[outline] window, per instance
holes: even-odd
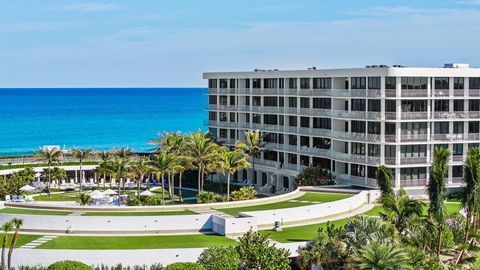
[[[289,126],[296,127],[297,127],[297,117],[295,116],[289,116]]]
[[[388,122],[386,123],[385,124],[385,134],[388,135],[396,135],[396,125],[397,124]]]
[[[215,79],[209,79],[208,82],[209,88],[217,88],[217,80]]]
[[[381,87],[381,77],[368,77],[368,89],[380,89]]]
[[[385,89],[388,90],[396,90],[396,77],[385,77]]]
[[[480,111],[480,100],[469,100],[469,111]]]
[[[235,118],[235,114],[236,113],[232,112],[230,114],[230,122],[235,122],[236,116]]]
[[[221,79],[219,80],[220,88],[227,88],[227,79]]]
[[[289,135],[289,145],[297,146],[297,136],[295,135]]]
[[[480,129],[479,130],[480,126],[480,122],[476,121],[470,121],[469,124],[469,133],[479,133]]]
[[[313,108],[326,109],[331,109],[331,98],[313,98]]]
[[[462,156],[463,154],[463,144],[453,144],[453,148],[452,155],[457,156]]]
[[[322,129],[331,129],[331,119],[329,118],[318,118],[314,117],[313,120],[313,128]]]
[[[264,154],[264,159],[266,160],[277,161],[277,152],[275,151],[269,150],[265,150],[263,154]]]
[[[424,167],[420,167],[422,168],[401,168],[400,175],[400,179],[403,180],[422,180],[426,179],[426,168]]]
[[[462,122],[453,122],[453,133],[458,134],[463,134],[464,132],[464,123]]]
[[[323,138],[315,137],[313,139],[313,147],[315,148],[326,149],[330,149],[331,147],[331,140],[327,138]]]
[[[220,105],[227,105],[227,96],[220,96],[220,100],[219,101]]]
[[[454,100],[454,111],[460,111],[460,112],[464,111],[464,100]]]
[[[261,79],[252,79],[252,85],[254,89],[260,89],[261,87]]]
[[[357,143],[353,142],[355,143],[351,143],[351,154],[360,155],[365,155],[366,150],[365,148],[365,144],[363,143]]]
[[[394,100],[385,100],[385,111],[388,112],[396,112],[396,101]]]
[[[217,119],[217,113],[215,112],[209,112],[209,120],[212,121],[216,121]]]
[[[368,126],[367,130],[369,134],[375,134],[379,135],[380,133],[380,128],[381,126],[380,122],[368,122]]]
[[[368,144],[368,156],[376,157],[380,157],[380,145],[374,144]]]
[[[305,166],[309,166],[310,163],[309,160],[310,159],[309,156],[300,155],[300,165]]]
[[[447,122],[435,122],[434,125],[434,133],[437,134],[448,134],[449,132],[449,123]]]
[[[304,128],[309,128],[310,126],[310,118],[308,117],[300,117],[300,126]]]
[[[463,166],[452,166],[452,177],[455,178],[462,178],[463,176]]]
[[[222,138],[227,138],[227,129],[220,129],[219,132],[219,137]]]
[[[301,78],[300,81],[300,88],[303,89],[310,89],[310,79],[308,78]]]
[[[368,99],[368,111],[373,112],[380,112],[381,110],[381,101],[379,100],[370,99],[369,101]]]
[[[288,163],[293,164],[297,164],[297,156],[298,155],[289,153],[288,156]]]
[[[264,79],[264,88],[267,89],[276,89],[277,87],[277,79],[271,78],[266,78],[268,79]]]
[[[365,133],[366,129],[366,125],[364,121],[351,121],[351,132],[358,133]]]
[[[253,96],[252,99],[252,105],[255,106],[261,106],[261,97],[259,96]]]
[[[217,104],[217,96],[215,95],[209,95],[209,104]]]
[[[454,89],[458,90],[463,89],[464,89],[464,78],[462,77],[455,77],[454,80]]]
[[[284,97],[278,97],[279,108],[280,107],[284,107]]]
[[[310,147],[310,138],[306,136],[300,136],[300,146],[309,147]]]
[[[302,97],[301,99],[300,97],[300,107],[303,108],[310,108],[310,98],[306,98]]]
[[[401,135],[405,135],[409,136],[414,135],[427,134],[427,123],[425,122],[403,122],[405,123],[401,123]]]
[[[354,176],[365,177],[365,165],[351,164],[351,175]]]
[[[448,90],[449,88],[449,78],[447,77],[435,77],[434,81],[435,87],[435,89]]]
[[[422,158],[426,157],[426,145],[402,145],[401,148],[401,157],[404,158]]]
[[[449,110],[449,100],[435,100],[434,105],[435,103],[435,111],[440,112],[448,112]]]
[[[351,80],[351,89],[366,89],[366,78],[364,77],[352,77]]]
[[[278,120],[277,115],[265,114],[264,117],[264,124],[275,125],[279,124],[278,123]]]
[[[313,81],[313,88],[316,89],[331,89],[331,78],[314,78]]]
[[[290,97],[288,98],[289,102],[289,107],[292,108],[296,108],[297,106],[297,98],[295,97]]]
[[[230,105],[235,105],[235,96],[230,96]]]
[[[262,121],[260,121],[261,119],[261,115],[259,114],[252,114],[252,122],[258,124]]]
[[[376,179],[376,177],[378,169],[377,167],[368,166],[367,169],[367,177],[371,179]]]
[[[227,113],[225,112],[220,112],[219,115],[219,120],[223,122],[226,122],[227,120]]]
[[[284,78],[280,78],[279,81],[279,89],[284,89],[285,87],[285,82]]]
[[[297,79],[295,78],[289,78],[289,88],[292,89],[297,89]]]
[[[278,103],[277,105],[277,97],[265,96],[264,99],[264,106],[275,107],[277,107]]]
[[[230,139],[235,139],[235,132],[236,130],[235,129],[231,129],[230,132]]]
[[[402,90],[406,90],[423,89],[427,89],[428,79],[427,77],[401,77],[401,86]]]
[[[480,88],[480,77],[472,77],[470,78],[469,79],[469,89],[474,89],[479,90]]]
[[[388,158],[396,158],[396,146],[394,145],[385,145],[385,157]]]
[[[249,89],[250,87],[250,79],[246,79],[245,82],[245,88]]]
[[[365,111],[366,109],[366,101],[363,99],[352,99],[351,102],[351,110],[354,111]]]
[[[402,100],[401,106],[402,110],[402,112],[426,112],[427,110],[427,102],[424,100]]]

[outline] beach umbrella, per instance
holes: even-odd
[[[110,189],[108,189],[102,194],[109,195],[115,195],[118,193]]]
[[[141,192],[140,195],[149,196],[153,195],[154,193],[148,190]]]
[[[98,190],[94,190],[94,191],[90,193],[90,196],[93,198],[101,198],[105,197],[105,194],[102,192]]]
[[[26,185],[22,187],[19,189],[22,191],[30,192],[36,190],[36,188],[29,185]]]

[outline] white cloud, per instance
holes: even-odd
[[[122,8],[118,5],[114,4],[106,4],[91,2],[88,3],[73,3],[62,7],[61,10],[66,11],[73,11],[94,12],[103,12],[116,11]]]
[[[162,14],[158,13],[149,14],[134,16],[130,17],[131,20],[140,21],[150,21],[163,20],[167,20],[184,17],[184,16],[188,14],[187,12],[179,11],[178,12],[174,12]]]

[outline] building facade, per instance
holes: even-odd
[[[244,140],[244,130],[259,130],[264,134],[265,148],[260,157],[255,159],[255,171],[251,169],[238,173],[236,181],[252,183],[261,189],[283,192],[291,189],[295,177],[304,166],[317,165],[331,170],[336,182],[374,188],[376,170],[382,163],[391,170],[394,177],[394,187],[413,191],[425,189],[435,147],[445,147],[451,150],[447,183],[449,187],[461,187],[463,175],[463,162],[469,147],[478,146],[480,138],[480,69],[470,68],[465,64],[448,64],[443,68],[415,68],[399,66],[368,66],[364,68],[338,69],[315,69],[283,71],[277,70],[256,70],[252,72],[225,72],[205,73],[203,78],[208,80],[209,117],[208,122],[209,129],[217,139],[227,145],[232,145],[238,140]]]

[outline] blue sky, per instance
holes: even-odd
[[[447,62],[466,62],[480,67],[480,0],[418,0],[414,1],[374,0],[236,0],[124,0],[120,1],[0,0],[0,87],[119,87],[206,86],[201,74],[206,71],[252,70],[256,68],[270,68],[291,69],[315,66],[323,68],[338,67],[359,67],[370,64],[401,64],[411,66],[440,66]]]

